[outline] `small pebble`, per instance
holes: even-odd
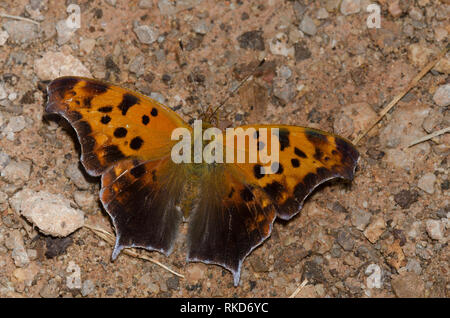
[[[77,59],[71,55],[65,55],[64,53],[58,52],[47,51],[41,59],[36,59],[34,65],[34,69],[38,77],[42,80],[52,80],[58,77],[71,75],[72,76],[77,76],[92,77],[90,71]]]
[[[96,44],[96,40],[94,39],[82,39],[84,40],[80,41],[80,51],[84,53],[85,54],[89,54],[94,48]]]
[[[294,54],[295,60],[298,62],[307,59],[311,57],[311,53],[305,43],[298,42],[300,43],[294,43]]]
[[[9,249],[12,250],[12,257],[16,266],[21,267],[28,265],[29,261],[28,255],[27,255],[22,235],[19,230],[14,230],[10,232],[7,232],[4,245]]]
[[[22,185],[29,180],[31,172],[31,162],[27,161],[21,161],[11,160],[7,166],[2,170],[0,174],[3,179],[7,182],[18,185]]]
[[[32,284],[34,279],[39,272],[39,268],[35,263],[31,263],[25,268],[18,268],[14,270],[13,275],[19,282],[23,282],[26,286],[30,287]]]
[[[27,125],[26,121],[24,116],[14,116],[9,119],[9,122],[4,131],[5,134],[12,132],[12,133],[16,133],[22,131]]]
[[[39,35],[38,28],[36,24],[25,21],[17,20],[5,20],[2,26],[9,36],[9,40],[15,43],[27,44],[37,39]]]
[[[409,55],[408,56],[410,60],[415,66],[422,67],[426,65],[434,53],[434,51],[420,43],[415,43],[413,44],[412,44],[408,47],[408,51]]]
[[[403,12],[399,4],[399,1],[401,0],[394,0],[389,2],[388,9],[389,12],[392,17],[397,18],[401,16]]]
[[[381,215],[377,216],[376,216],[374,220],[368,225],[364,232],[363,232],[365,237],[372,243],[375,243],[384,232],[386,228],[386,224],[382,216]]]
[[[0,84],[0,100],[6,99],[8,95],[6,92],[6,91],[3,85]]]
[[[258,30],[254,30],[256,31],[249,31],[242,34],[237,38],[240,48],[245,49],[247,49],[263,51],[265,50],[265,46],[263,36],[263,32]]]
[[[417,274],[410,272],[403,272],[398,275],[392,278],[391,283],[393,289],[395,294],[400,298],[419,298],[424,296],[425,285],[423,281]]]
[[[151,98],[155,100],[162,104],[166,104],[166,98],[160,93],[156,92],[152,92],[150,95],[150,99]]]
[[[356,208],[352,210],[351,215],[351,221],[352,223],[358,230],[363,231],[369,223],[371,218],[371,214],[370,213],[366,211],[361,209]]]
[[[3,30],[0,30],[0,46],[3,46],[6,42],[8,40],[9,36],[8,32]]]
[[[316,14],[317,19],[324,20],[322,19],[327,19],[329,16],[328,11],[324,8],[319,8],[319,9]]]
[[[4,152],[0,151],[0,170],[4,168],[9,164],[11,160],[8,154]]]
[[[444,223],[438,220],[437,220],[430,219],[426,221],[426,229],[428,234],[432,239],[441,241],[445,239],[444,238],[445,227]]]
[[[408,209],[411,205],[412,204],[418,200],[419,195],[417,191],[401,190],[401,191],[394,195],[394,200],[400,207],[404,209]]]
[[[408,271],[416,273],[418,275],[420,275],[422,271],[422,269],[420,263],[420,262],[415,259],[409,259],[407,265],[405,266]]]
[[[51,236],[47,236],[45,239],[46,250],[45,253],[45,257],[49,259],[64,254],[69,246],[73,243],[73,239],[70,236],[61,238],[57,237],[55,238]]]
[[[95,290],[95,284],[90,280],[85,280],[82,285],[81,292],[82,296],[86,297],[87,296],[92,295]]]
[[[317,33],[317,29],[315,24],[313,20],[307,15],[305,15],[302,20],[299,26],[300,30],[306,34],[312,36],[313,36]]]
[[[353,248],[355,243],[353,238],[350,233],[345,230],[341,230],[338,232],[337,239],[337,243],[346,251],[351,251]]]
[[[341,3],[340,8],[340,12],[344,15],[349,15],[354,14],[360,12],[361,6],[361,1],[359,0],[343,0]]]
[[[157,40],[159,35],[158,31],[154,28],[150,26],[146,25],[140,25],[142,26],[138,26],[133,29],[140,42],[144,44],[151,44]]]
[[[138,6],[139,8],[146,9],[151,9],[153,6],[153,1],[151,0],[140,0]]]
[[[80,210],[72,209],[71,202],[61,195],[52,194],[44,191],[36,192],[28,189],[24,189],[16,193],[10,200],[10,205],[16,213],[21,214],[41,230],[45,234],[63,237],[68,235],[84,225],[84,213]]]
[[[446,107],[450,105],[450,84],[447,84],[440,86],[436,91],[433,97],[433,101],[439,106],[444,107]]]
[[[40,290],[39,295],[44,298],[55,298],[59,296],[59,292],[60,288],[58,282],[54,279],[50,279],[46,285]]]
[[[196,24],[195,24],[193,28],[196,33],[204,35],[205,34],[209,32],[210,26],[203,20],[201,20],[201,21]]]
[[[188,268],[186,272],[186,277],[187,281],[191,284],[193,284],[197,283],[200,279],[204,279],[206,276],[205,274],[207,269],[206,265],[201,263],[197,263],[193,264],[189,264]]]
[[[97,197],[96,197],[91,193],[87,191],[75,191],[73,195],[74,197],[75,203],[81,208],[87,210],[95,209],[97,201]]]
[[[422,10],[416,7],[412,7],[409,12],[409,16],[414,20],[418,21],[422,21],[424,17],[423,14]]]
[[[170,290],[177,290],[179,287],[179,278],[177,276],[173,276],[173,277],[168,278],[166,282],[167,288]]]
[[[145,59],[144,55],[140,54],[141,55],[137,55],[134,59],[133,58],[129,64],[129,67],[128,67],[130,71],[131,72],[135,73],[138,77],[144,74],[145,70],[144,63],[145,65]]]
[[[278,33],[269,42],[269,48],[271,53],[275,55],[277,55],[288,56],[293,57],[295,53],[295,49],[291,46],[288,43],[288,38],[286,34],[282,33]]]
[[[427,173],[421,177],[418,182],[418,187],[429,194],[433,194],[435,190],[434,186],[436,182],[437,178],[436,177],[433,173]]]
[[[65,174],[75,185],[75,186],[81,190],[85,190],[89,189],[90,185],[87,181],[84,175],[80,169],[80,167],[78,163],[73,163],[68,166],[65,170]]]

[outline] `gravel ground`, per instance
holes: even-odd
[[[110,221],[98,200],[99,180],[87,176],[79,164],[79,147],[71,127],[60,117],[44,115],[46,81],[62,75],[81,75],[110,81],[141,92],[172,107],[187,121],[199,115],[203,107],[219,104],[262,59],[266,58],[265,65],[224,105],[222,126],[250,123],[281,123],[314,127],[337,133],[352,139],[375,119],[379,113],[448,42],[450,3],[446,0],[367,1],[347,0],[296,1],[280,0],[242,1],[178,0],[175,5],[169,0],[93,0],[85,1],[10,0],[0,2],[0,217],[0,297],[288,297],[307,278],[307,283],[295,297],[449,297],[449,172],[450,134],[444,134],[409,148],[409,144],[420,137],[450,126],[450,53],[445,56],[357,146],[362,156],[354,181],[350,184],[333,182],[322,187],[309,198],[301,214],[288,222],[276,222],[271,237],[245,260],[240,285],[234,288],[231,273],[218,266],[185,262],[186,245],[182,234],[169,258],[157,253],[142,253],[186,276],[182,279],[153,263],[123,254],[111,263],[112,246],[83,225],[90,224],[113,233]],[[368,19],[367,5],[378,4],[380,18]],[[18,16],[29,20],[19,20],[4,15]],[[378,20],[381,28],[371,28]]]

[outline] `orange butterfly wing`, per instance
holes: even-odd
[[[145,96],[102,81],[78,77],[61,77],[48,84],[48,97],[47,112],[59,114],[66,118],[75,129],[82,148],[81,161],[89,174],[95,176],[102,175],[102,188],[100,197],[104,207],[111,217],[116,231],[116,243],[113,254],[113,259],[117,257],[121,249],[128,247],[142,247],[151,250],[157,250],[168,254],[172,249],[182,214],[176,208],[183,185],[186,180],[181,169],[170,160],[171,149],[175,142],[171,140],[172,129],[183,127],[191,129],[177,114],[165,106]]]
[[[234,276],[234,284],[238,285],[242,263],[246,256],[270,235],[275,218],[289,219],[300,211],[307,196],[320,184],[334,178],[352,179],[359,156],[358,152],[350,142],[339,136],[313,129],[294,126],[255,125],[240,127],[244,129],[251,128],[269,128],[279,128],[279,158],[276,173],[270,174],[262,174],[260,169],[263,165],[260,161],[255,163],[238,163],[220,164],[212,167],[201,183],[202,187],[200,201],[191,216],[188,235],[189,240],[188,260],[218,264],[230,270]],[[249,150],[248,144],[242,149],[236,142],[233,151],[245,153],[247,162]],[[259,143],[258,148],[266,147],[271,148],[270,138],[266,138],[266,144]],[[249,134],[249,138],[260,139],[259,134]],[[228,150],[225,146],[224,153]]]
[[[82,147],[82,154],[81,161],[89,174],[96,176],[100,175],[110,166],[120,160],[135,157],[145,160],[160,158],[169,155],[174,142],[170,140],[173,129],[180,127],[191,129],[176,113],[165,106],[141,94],[97,80],[79,77],[61,77],[51,82],[47,88],[49,99],[45,110],[50,113],[58,113],[67,119],[75,129]]]
[[[279,128],[279,162],[275,167],[269,167],[260,162],[254,164],[250,163],[236,164],[237,168],[245,175],[246,182],[262,188],[266,194],[270,197],[277,208],[277,216],[283,219],[289,219],[299,212],[307,196],[319,185],[333,178],[353,179],[354,174],[359,154],[351,142],[342,137],[320,130],[298,126],[278,125],[253,125],[249,126],[242,126],[243,129],[253,128],[257,130],[265,127],[270,134],[270,128]],[[274,171],[270,174],[261,174],[259,169],[263,166]],[[265,143],[260,144],[259,148],[264,147],[271,148],[270,137]],[[237,149],[235,150],[248,152],[248,149]],[[258,141],[258,133],[254,138]]]

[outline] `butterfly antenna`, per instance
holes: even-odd
[[[236,92],[256,73],[257,69],[261,67],[265,62],[267,58],[265,58],[260,61],[257,66],[255,66],[253,70],[242,80],[240,82],[235,88],[231,90],[231,91],[228,95],[212,112],[209,118],[210,119],[215,115],[217,111],[225,105],[231,97],[233,97]],[[211,106],[210,105],[206,111],[207,112],[210,110]]]

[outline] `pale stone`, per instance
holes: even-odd
[[[435,175],[432,173],[427,173],[419,179],[418,183],[418,187],[429,194],[433,194],[435,190],[434,187],[435,184],[437,179]]]
[[[377,216],[367,228],[365,229],[364,234],[367,239],[372,243],[375,243],[381,235],[385,230],[386,229],[386,225],[384,220],[382,216]]]
[[[92,77],[90,71],[76,58],[69,54],[67,55],[61,52],[53,52],[49,51],[49,52],[44,53],[43,58],[35,60],[34,69],[38,77],[42,80],[52,80],[58,77],[63,76],[77,76]]]
[[[68,235],[84,225],[84,212],[71,208],[71,202],[62,196],[53,194],[43,191],[37,192],[27,189],[18,192],[9,200],[11,206],[17,213],[22,215],[41,230],[45,234],[63,237]]]

